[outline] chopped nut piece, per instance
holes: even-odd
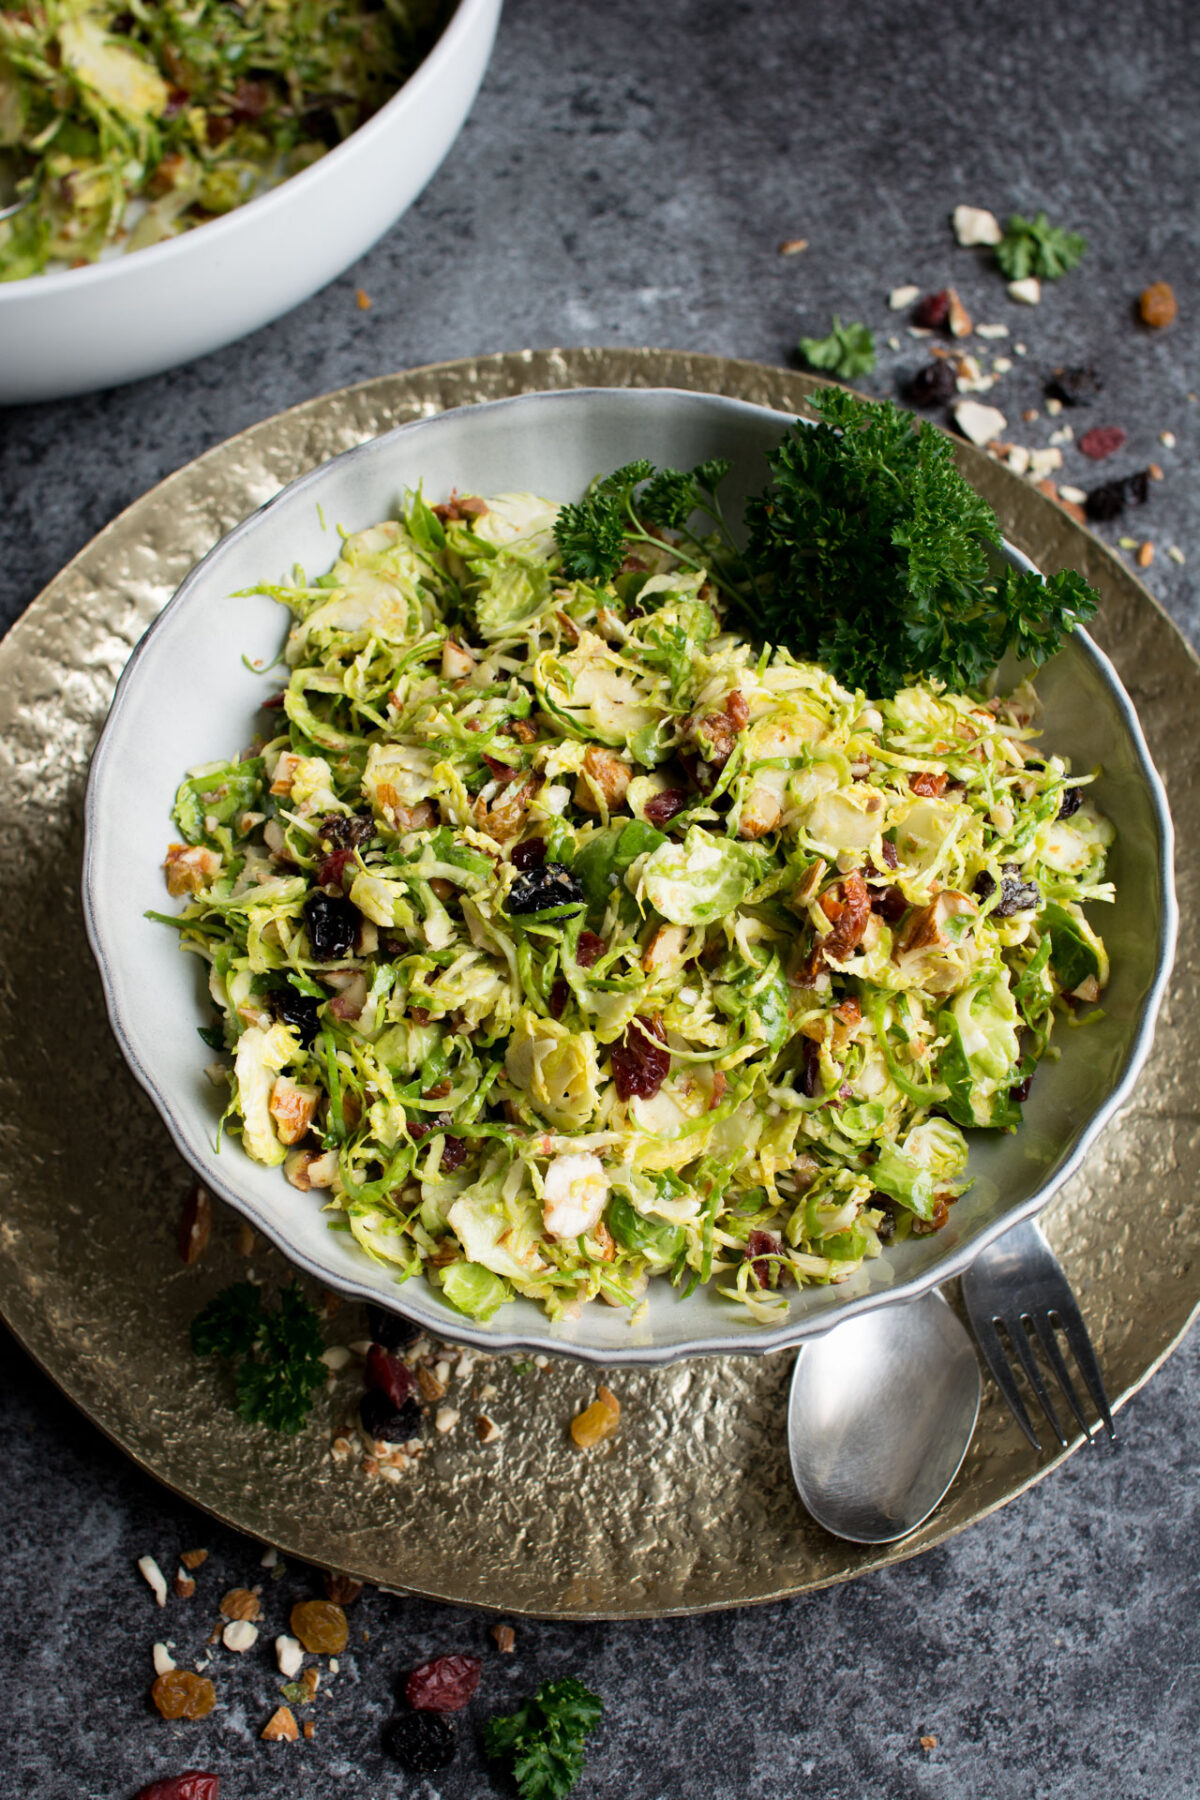
[[[1154,558],[1155,548],[1153,542],[1145,541],[1138,550],[1136,560],[1139,567],[1144,568],[1149,567]]]
[[[1179,546],[1173,544],[1168,547],[1167,552],[1168,557],[1174,562],[1181,566],[1185,564],[1186,560],[1185,554]]]
[[[448,1433],[458,1423],[460,1416],[459,1410],[446,1406],[438,1409],[435,1418],[435,1429],[442,1434]]]
[[[975,328],[976,335],[987,340],[996,340],[1006,338],[1010,335],[1008,326],[1001,323],[978,324]]]
[[[952,216],[952,223],[957,242],[964,247],[991,246],[1000,243],[1003,235],[996,217],[989,210],[965,205],[957,205]]]
[[[1008,285],[1008,293],[1013,300],[1026,305],[1037,305],[1041,300],[1041,283],[1037,277],[1028,277],[1023,279],[1011,281]]]
[[[157,1641],[152,1648],[152,1654],[153,1664],[156,1675],[163,1675],[176,1668],[177,1666],[166,1645]]]
[[[299,1735],[299,1728],[290,1707],[282,1706],[276,1710],[260,1734],[262,1741],[295,1741]]]
[[[203,846],[170,844],[164,866],[168,892],[173,897],[181,897],[198,892],[213,881],[221,869],[221,858],[218,853]]]
[[[597,1386],[597,1399],[571,1422],[570,1431],[575,1444],[580,1448],[589,1448],[612,1435],[617,1428],[620,1416],[620,1403],[607,1387]]]
[[[246,1619],[235,1619],[226,1626],[222,1634],[223,1645],[232,1652],[243,1653],[251,1649],[257,1641],[259,1634],[257,1626]]]
[[[166,1608],[168,1591],[166,1581],[159,1566],[153,1557],[146,1555],[138,1559],[137,1568],[153,1591],[157,1605],[161,1608]]]
[[[500,1652],[504,1654],[513,1653],[515,1648],[515,1630],[508,1624],[496,1624],[492,1629],[492,1635]]]
[[[417,1380],[422,1396],[427,1403],[435,1403],[443,1398],[446,1392],[446,1385],[438,1379],[432,1370],[422,1365],[417,1368]]]
[[[889,308],[894,311],[904,310],[915,303],[920,297],[921,289],[913,284],[906,284],[893,289],[889,295],[888,302]]]
[[[1176,439],[1174,433],[1170,431],[1164,431],[1159,434],[1161,443],[1168,449],[1174,449],[1176,446]]]
[[[303,1671],[300,1680],[300,1684],[306,1691],[307,1703],[311,1703],[315,1696],[319,1686],[320,1678],[320,1671],[315,1665],[311,1665]]]
[[[1036,476],[1044,476],[1062,467],[1063,460],[1061,448],[1053,447],[1031,451],[1029,469]]]
[[[303,1648],[297,1639],[285,1634],[276,1637],[274,1645],[279,1671],[290,1681],[298,1675],[303,1663]]]
[[[489,1444],[497,1441],[502,1435],[501,1429],[495,1420],[486,1414],[480,1414],[476,1419],[475,1426],[478,1439],[482,1444]]]
[[[1086,491],[1071,485],[1064,484],[1059,487],[1059,498],[1073,504],[1082,506],[1086,501]]]
[[[633,772],[630,766],[609,750],[592,746],[585,753],[574,791],[575,804],[588,813],[610,812],[623,805]]]
[[[970,399],[960,399],[954,405],[953,414],[958,427],[973,444],[982,447],[993,439],[998,438],[1008,425],[1005,415],[996,408]]]
[[[1164,472],[1159,464],[1151,463],[1147,467],[1147,473],[1150,479],[1156,481],[1160,481],[1164,479]]]
[[[196,1263],[203,1254],[209,1242],[212,1220],[212,1210],[211,1199],[206,1189],[197,1183],[191,1190],[184,1203],[179,1224],[178,1241],[180,1258],[186,1264]]]
[[[206,1549],[195,1549],[181,1553],[180,1561],[184,1568],[190,1571],[197,1569],[205,1563],[209,1554]]]
[[[323,1586],[327,1599],[343,1607],[350,1605],[359,1599],[363,1591],[363,1584],[346,1575],[327,1571],[323,1578]]]
[[[1022,414],[1022,418],[1024,422],[1029,423],[1035,422],[1040,416],[1037,409],[1031,407],[1024,410]]]
[[[303,1734],[306,1741],[312,1741],[315,1736],[315,1724],[311,1719],[304,1722],[303,1729]]]
[[[931,1751],[937,1747],[938,1741],[937,1737],[933,1735],[922,1735],[919,1741],[923,1750],[927,1751]]]
[[[972,321],[956,290],[952,288],[948,290],[949,297],[948,324],[951,335],[956,338],[961,338],[971,334],[972,328]]]
[[[220,1601],[219,1610],[223,1617],[229,1620],[256,1621],[262,1617],[262,1607],[258,1596],[247,1588],[235,1588],[227,1592]]]
[[[173,1582],[173,1590],[176,1596],[182,1599],[189,1599],[194,1596],[196,1589],[196,1581],[181,1568],[177,1573]]]
[[[1143,291],[1139,300],[1139,313],[1144,324],[1156,329],[1161,329],[1173,322],[1177,315],[1178,305],[1171,285],[1163,280],[1152,284]]]
[[[369,310],[373,303],[370,297],[362,287],[356,287],[356,303],[359,310]]]
[[[789,256],[801,253],[808,248],[808,240],[803,238],[795,238],[782,241],[779,247],[779,255]]]

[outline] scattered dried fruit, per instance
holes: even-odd
[[[370,297],[363,288],[359,287],[356,290],[356,302],[358,309],[364,311],[370,309],[373,303]]]
[[[1046,395],[1060,404],[1068,406],[1088,406],[1103,390],[1103,382],[1094,369],[1088,366],[1061,366],[1055,369],[1044,385]]]
[[[655,1015],[649,1017],[637,1016],[627,1028],[622,1038],[611,1050],[612,1073],[618,1097],[623,1101],[636,1097],[650,1100],[657,1094],[670,1070],[670,1053],[666,1045],[666,1034],[661,1018]]]
[[[957,390],[954,370],[948,361],[936,360],[915,372],[907,385],[906,395],[915,406],[928,407],[948,403],[955,395]]]
[[[299,1735],[299,1729],[294,1715],[288,1706],[282,1706],[276,1710],[259,1735],[263,1741],[295,1741]]]
[[[409,1399],[397,1410],[380,1390],[370,1390],[363,1397],[359,1409],[362,1426],[367,1436],[377,1441],[389,1443],[403,1443],[422,1435],[423,1417],[420,1408],[414,1399]]]
[[[219,1800],[219,1776],[195,1770],[187,1770],[177,1776],[156,1781],[140,1790],[133,1800]]]
[[[1148,471],[1141,471],[1132,475],[1116,478],[1088,492],[1086,507],[1087,517],[1094,522],[1108,522],[1119,516],[1126,506],[1145,504],[1148,497],[1149,481]]]
[[[956,339],[970,335],[972,330],[972,321],[956,290],[952,288],[947,290],[949,301],[947,320],[949,331]]]
[[[211,1199],[206,1189],[200,1184],[195,1184],[185,1200],[179,1223],[178,1243],[181,1260],[186,1264],[194,1264],[203,1254],[208,1244],[211,1231],[212,1213]]]
[[[206,1717],[216,1705],[216,1692],[212,1681],[189,1670],[175,1669],[158,1677],[152,1686],[151,1697],[160,1714],[166,1719],[173,1720],[183,1719],[196,1720]]]
[[[324,1591],[328,1600],[344,1608],[352,1604],[359,1599],[363,1591],[363,1584],[346,1575],[327,1571],[323,1578]]]
[[[235,1588],[225,1593],[220,1602],[219,1611],[228,1620],[258,1621],[262,1616],[262,1608],[260,1598],[253,1591],[245,1588]]]
[[[590,1448],[611,1436],[617,1429],[620,1417],[620,1403],[606,1386],[598,1386],[596,1400],[572,1420],[570,1428],[572,1438],[578,1448]]]
[[[432,1659],[412,1670],[407,1677],[404,1691],[408,1705],[415,1710],[445,1713],[458,1711],[467,1705],[479,1686],[483,1666],[480,1658],[468,1655],[452,1654]]]
[[[1078,450],[1093,460],[1103,460],[1124,446],[1127,439],[1127,433],[1120,427],[1094,427],[1082,435],[1078,442]]]
[[[1149,327],[1160,329],[1172,323],[1177,316],[1178,306],[1172,287],[1166,282],[1156,282],[1144,289],[1139,300],[1139,311],[1142,321]]]
[[[1145,540],[1140,547],[1136,557],[1137,565],[1142,568],[1149,567],[1153,561],[1155,552],[1154,543]]]
[[[311,1600],[295,1604],[290,1615],[291,1632],[311,1654],[338,1654],[345,1649],[348,1639],[348,1627],[345,1614],[341,1606],[330,1601]]]
[[[417,1383],[412,1372],[400,1357],[387,1351],[379,1344],[373,1343],[368,1351],[364,1376],[366,1387],[383,1393],[396,1411],[413,1396]]]
[[[913,322],[920,328],[937,330],[947,322],[951,301],[951,290],[945,289],[926,295],[916,305],[913,312]]]
[[[433,1773],[449,1767],[456,1755],[457,1733],[453,1721],[442,1713],[423,1711],[399,1716],[388,1725],[384,1734],[384,1748],[408,1770],[415,1774]]]

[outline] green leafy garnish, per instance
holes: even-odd
[[[1087,242],[1080,234],[1050,225],[1046,213],[1040,210],[1031,221],[1015,213],[1008,218],[1004,235],[994,252],[999,266],[1010,279],[1025,279],[1032,276],[1047,280],[1056,280],[1075,267],[1087,249]]]
[[[674,558],[688,568],[705,569],[719,579],[718,571],[710,569],[713,555],[702,539],[688,530],[689,521],[697,512],[705,516],[729,540],[715,491],[731,467],[725,459],[709,459],[686,473],[671,468],[659,469],[644,458],[623,466],[595,484],[583,502],[561,506],[554,527],[564,574],[573,579],[592,583],[612,580],[625,556],[627,543],[643,543],[661,551],[661,540],[649,527],[665,527],[682,534],[686,543],[672,546]]]
[[[489,1719],[484,1729],[484,1746],[488,1758],[508,1764],[522,1800],[563,1800],[574,1788],[582,1773],[584,1760],[583,1747],[586,1736],[599,1724],[603,1710],[602,1702],[579,1681],[570,1677],[541,1684],[535,1698],[524,1700],[514,1713]]]
[[[864,324],[853,322],[843,325],[838,315],[833,314],[832,330],[826,338],[800,338],[798,349],[811,367],[830,373],[845,381],[873,371],[876,365],[876,352],[873,332]]]
[[[1097,597],[1080,575],[1066,571],[1047,579],[1006,568],[999,559],[1001,537],[994,511],[957,471],[950,439],[887,402],[871,403],[834,388],[812,397],[820,424],[795,426],[768,459],[774,484],[747,507],[747,559],[755,577],[757,632],[826,664],[844,685],[889,698],[912,677],[934,678],[955,689],[980,686],[1009,649],[1039,665],[1057,649],[1061,636],[1095,613]]]
[[[323,1384],[329,1373],[322,1359],[324,1341],[317,1314],[294,1282],[281,1292],[276,1309],[264,1307],[261,1290],[252,1282],[239,1282],[218,1293],[193,1320],[190,1330],[191,1349],[199,1356],[220,1356],[233,1366],[240,1416],[287,1434],[298,1432],[307,1420],[315,1391]]]

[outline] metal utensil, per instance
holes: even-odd
[[[830,1532],[857,1543],[888,1543],[914,1532],[937,1507],[960,1468],[976,1425],[981,1393],[979,1366],[970,1336],[937,1290],[916,1300],[882,1307],[851,1319],[805,1344],[797,1356],[788,1407],[789,1450],[794,1481],[807,1511]]]
[[[1090,1442],[1094,1439],[1062,1355],[1057,1334],[1062,1330],[1110,1440],[1115,1438],[1113,1421],[1099,1365],[1085,1325],[1066,1276],[1036,1222],[1030,1221],[1009,1231],[984,1251],[962,1277],[963,1298],[977,1342],[991,1373],[1027,1439],[1036,1450],[1041,1448],[1016,1380],[1013,1365],[996,1328],[1001,1325],[1061,1448],[1068,1442],[1050,1398],[1035,1353],[1035,1337],[1079,1427]]]

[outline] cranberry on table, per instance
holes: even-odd
[[[482,1673],[482,1660],[471,1655],[451,1654],[432,1659],[410,1671],[405,1684],[405,1698],[414,1711],[445,1713],[458,1711],[465,1707],[478,1688]]]
[[[403,1443],[422,1435],[423,1419],[419,1406],[411,1397],[397,1408],[384,1392],[377,1389],[369,1389],[360,1403],[360,1417],[364,1432],[378,1442]]]
[[[155,1781],[140,1790],[133,1800],[219,1800],[219,1777],[209,1773],[188,1769],[177,1776]]]
[[[376,1390],[386,1397],[397,1411],[413,1396],[416,1386],[415,1378],[405,1363],[397,1356],[390,1353],[377,1343],[371,1343],[366,1359],[365,1380],[368,1389]]]
[[[957,381],[951,364],[946,360],[937,360],[916,371],[907,384],[906,393],[910,401],[917,406],[928,407],[944,404],[953,399],[957,392]]]
[[[455,1757],[457,1746],[457,1732],[453,1721],[442,1713],[422,1711],[402,1715],[391,1721],[384,1733],[384,1748],[410,1772],[416,1774],[434,1773],[449,1767]]]

